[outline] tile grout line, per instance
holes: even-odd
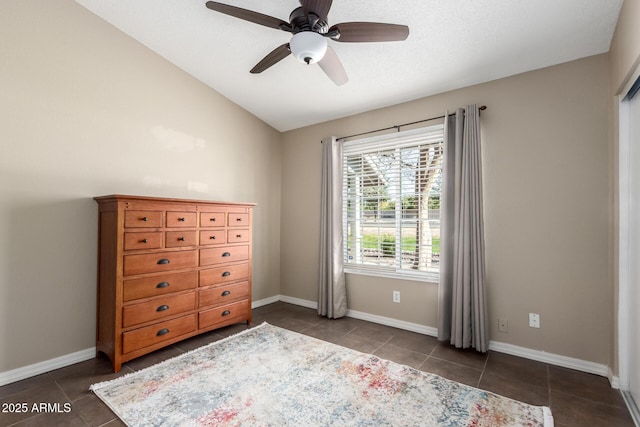
[[[487,352],[487,356],[480,375],[478,380],[477,387],[480,388],[480,384],[483,378],[489,359],[491,356],[491,352]]]
[[[393,339],[394,335],[392,334],[387,340],[374,350],[371,353],[372,355],[377,351],[383,347]]]
[[[440,344],[442,342],[438,341],[436,344],[426,356],[425,360],[424,360],[420,366],[421,369],[430,358],[434,358],[439,360],[441,360],[436,357],[433,356],[433,354]]]
[[[547,363],[547,379],[548,399],[548,407],[551,408],[551,388],[550,371],[550,367]]]
[[[52,380],[56,386],[67,400],[69,402],[72,404],[73,404],[73,400],[69,397],[62,387],[58,382],[58,381],[51,377]],[[75,399],[78,400],[80,399]]]

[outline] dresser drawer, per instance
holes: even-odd
[[[200,312],[198,315],[199,328],[204,328],[225,322],[227,323],[233,319],[237,319],[239,320],[247,317],[249,310],[249,301],[247,300],[240,301]]]
[[[196,212],[178,212],[168,211],[166,214],[166,227],[194,227],[198,224],[196,223],[197,219]]]
[[[239,243],[248,242],[250,234],[248,229],[233,229],[228,231],[227,236],[227,243]]]
[[[225,227],[225,212],[200,212],[200,227]]]
[[[124,226],[130,228],[138,227],[142,227],[155,228],[162,227],[162,211],[147,211],[131,210],[129,211],[125,211],[125,217]]]
[[[197,267],[197,250],[189,251],[167,252],[160,252],[151,254],[129,255],[124,255],[124,275],[126,276],[147,273],[159,272]]]
[[[198,284],[198,275],[196,271],[190,271],[192,272],[167,274],[139,279],[134,279],[124,280],[123,289],[123,297],[124,301],[129,301],[137,299],[157,296],[196,288]]]
[[[141,303],[137,303],[125,306],[123,308],[122,326],[125,328],[150,321],[156,320],[186,312],[191,311],[195,309],[195,291],[183,294],[159,297],[152,300]]]
[[[237,246],[203,249],[200,250],[200,265],[204,266],[246,260],[249,258],[249,247],[245,245],[246,246]]]
[[[228,226],[233,227],[249,227],[249,213],[228,213]]]
[[[249,275],[249,267],[247,263],[230,266],[225,266],[211,269],[201,270],[200,275],[199,286],[202,287],[211,285],[222,284],[239,280],[248,279]]]
[[[240,299],[246,299],[249,294],[249,282],[245,281],[240,283],[225,285],[207,289],[201,289],[199,295],[199,308],[208,306],[224,304]]]
[[[200,245],[209,245],[226,244],[226,232],[223,230],[203,230],[199,232],[200,241],[199,239]]]
[[[197,233],[194,229],[193,231],[166,231],[166,239],[165,246],[168,248],[172,247],[193,246],[197,246]]]
[[[162,232],[154,232],[151,231],[147,232],[124,232],[124,250],[151,249],[158,249],[162,247]]]
[[[165,341],[193,332],[196,328],[196,315],[194,314],[162,322],[149,326],[123,333],[123,353],[128,353]]]

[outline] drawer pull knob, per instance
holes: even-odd
[[[210,236],[211,241],[212,240],[215,240],[216,238],[216,236]]]
[[[170,286],[169,282],[161,282],[156,285],[156,288],[161,289],[161,288],[165,288]]]
[[[141,218],[142,221],[147,222],[148,220],[148,219],[146,216]]]
[[[167,305],[163,305],[159,306],[156,310],[158,312],[160,312],[165,311],[169,309],[169,306]]]
[[[169,329],[165,328],[157,332],[157,336],[161,336],[166,334],[169,333]]]
[[[228,252],[224,252],[222,255],[222,257],[230,257],[231,255],[232,254]]]
[[[210,218],[211,223],[212,222],[216,222],[216,218],[215,217],[211,217],[213,218]]]
[[[228,310],[226,310],[222,312],[221,315],[222,316],[227,316],[231,314],[232,313]]]
[[[237,222],[241,222],[242,221],[242,217],[241,219],[240,217],[236,219]]]
[[[146,239],[142,239],[141,242],[142,243],[146,244],[147,242],[148,244],[148,240]]]
[[[222,295],[220,296],[227,296],[231,294],[231,292],[227,290],[226,290],[220,294]]]
[[[179,218],[178,217],[178,221],[183,222],[185,221],[185,218],[183,217]]]
[[[228,271],[224,271],[226,272],[223,272],[222,277],[227,277],[231,275],[232,274]]]
[[[166,264],[170,264],[170,260],[165,258],[163,259],[161,259],[157,261],[158,266],[159,265]]]
[[[183,237],[179,237],[178,240],[181,241],[185,241],[185,238]]]
[[[237,238],[242,238],[242,235],[241,234],[237,234],[236,237]]]

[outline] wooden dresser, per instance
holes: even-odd
[[[209,201],[110,195],[95,198],[99,206],[98,286],[97,307],[97,351],[110,357],[115,373],[121,369],[122,363],[197,334],[239,322],[251,323],[251,229],[253,204],[223,203]]]

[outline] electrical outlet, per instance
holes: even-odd
[[[529,327],[536,328],[540,328],[540,315],[535,313],[529,313]]]
[[[504,318],[500,318],[498,319],[499,323],[498,328],[499,332],[507,333],[508,331],[508,320]]]
[[[400,292],[398,291],[393,291],[393,302],[396,303],[400,303]]]

